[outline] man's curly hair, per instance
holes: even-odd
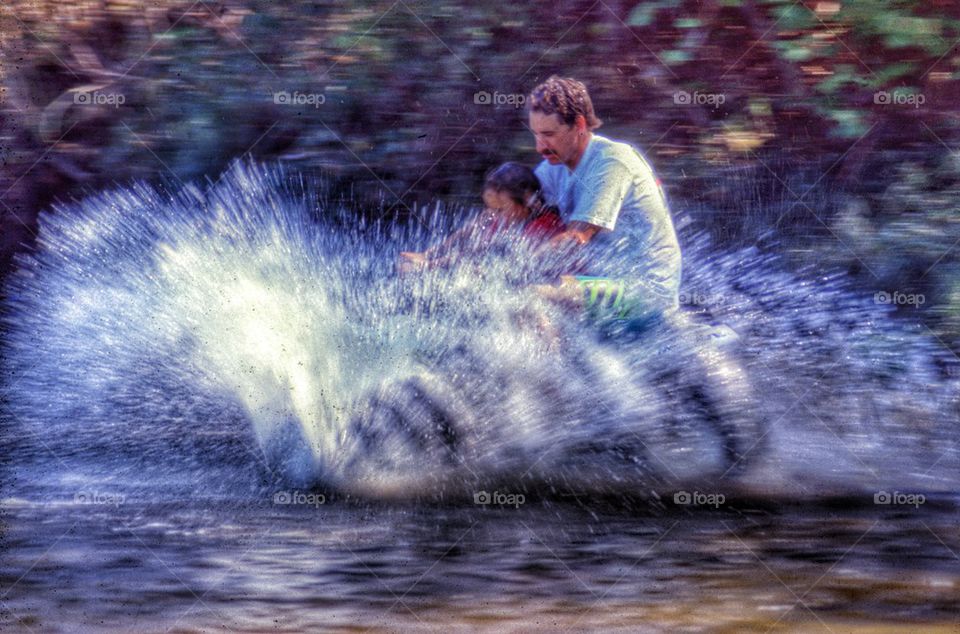
[[[588,129],[593,130],[601,126],[602,122],[595,114],[590,97],[584,84],[577,80],[570,78],[563,78],[553,75],[533,89],[527,100],[529,112],[540,112],[547,115],[557,114],[566,125],[571,126],[575,123],[577,115],[584,116]]]

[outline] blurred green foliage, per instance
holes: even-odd
[[[923,309],[932,331],[955,348],[960,340],[960,258],[956,251],[960,243],[960,153],[951,153],[931,160],[902,163],[895,168],[895,176],[888,186],[873,194],[852,197],[843,203],[833,221],[833,230],[845,248],[839,251],[835,246],[821,244],[817,254],[824,262],[860,270],[866,286],[888,293],[921,294],[925,297]],[[920,312],[916,306],[898,306],[904,314]]]

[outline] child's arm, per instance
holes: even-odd
[[[469,221],[463,226],[452,233],[442,242],[429,248],[423,252],[401,252],[398,267],[401,274],[415,272],[436,266],[442,266],[448,262],[450,250],[458,245],[467,243],[482,227],[482,222],[483,214]]]
[[[429,250],[424,252],[399,252],[398,270],[400,274],[404,274],[413,273],[427,267],[429,263],[428,258]]]

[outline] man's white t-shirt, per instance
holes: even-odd
[[[648,310],[669,311],[678,308],[681,273],[681,253],[664,195],[650,166],[638,150],[631,146],[594,134],[576,168],[572,171],[562,164],[552,165],[545,160],[535,170],[548,203],[557,206],[564,222],[579,221],[603,228],[588,245],[588,274],[615,277],[628,276],[632,298]]]

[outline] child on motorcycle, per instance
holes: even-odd
[[[493,239],[499,232],[510,229],[518,230],[522,239],[534,245],[545,242],[562,232],[565,226],[555,208],[545,206],[539,182],[532,169],[515,162],[506,162],[487,174],[482,193],[484,210],[441,243],[423,252],[400,252],[399,272],[405,273],[448,264],[454,253],[477,252],[487,249]]]

